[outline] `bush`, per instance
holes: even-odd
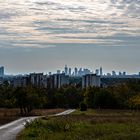
[[[83,102],[81,102],[80,105],[80,111],[86,111],[87,109],[87,105]]]

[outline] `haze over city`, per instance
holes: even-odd
[[[140,1],[138,0],[79,0],[41,0],[0,0],[0,65],[4,65],[7,71],[5,72],[12,74],[21,73],[54,71],[62,69],[66,63],[71,67],[86,67],[93,70],[101,66],[104,68],[104,72],[109,72],[113,70],[120,71],[126,71],[129,73],[136,73],[140,71],[140,64],[139,66],[140,58],[140,8]]]

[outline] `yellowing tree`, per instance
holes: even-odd
[[[140,107],[140,95],[135,95],[137,96],[132,96],[134,97],[130,98],[129,103],[130,107],[133,108],[139,109]]]

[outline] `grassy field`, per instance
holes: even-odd
[[[0,108],[0,125],[2,125],[17,119],[21,117],[20,114],[20,110],[18,109],[10,109]],[[35,116],[37,115],[41,116],[45,116],[54,114],[64,111],[64,109],[35,109],[37,110],[33,110],[30,114],[31,116]]]
[[[17,136],[17,140],[127,140],[139,140],[140,138],[140,112],[124,110],[89,110],[85,112],[77,111],[67,116],[63,116],[51,118],[46,118],[40,119],[35,121],[30,124],[26,125],[26,129],[22,131],[18,137]]]

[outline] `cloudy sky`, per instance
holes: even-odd
[[[140,0],[0,0],[0,65],[5,65],[7,73],[14,73],[42,72],[54,71],[57,69],[62,69],[66,63],[71,67],[85,67],[94,70],[98,67],[102,66],[105,72],[113,70],[125,70],[130,73],[135,73],[140,71]]]

